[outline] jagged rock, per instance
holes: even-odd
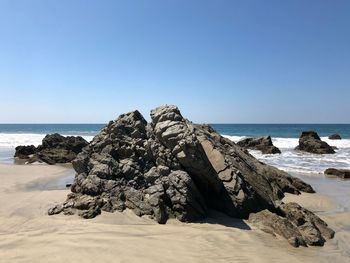
[[[37,147],[37,150],[40,151],[47,149],[66,149],[66,150],[74,152],[76,154],[80,153],[83,147],[84,147],[88,144],[87,141],[80,136],[68,136],[66,137],[61,135],[57,133],[54,134],[46,135],[42,141],[42,144]]]
[[[299,144],[296,148],[296,150],[303,151],[316,154],[333,154],[335,153],[334,149],[325,142],[321,140],[317,133],[313,131],[303,131],[299,139]]]
[[[207,217],[209,209],[215,209],[233,217],[248,218],[250,213],[268,209],[275,213],[280,211],[280,204],[285,192],[297,194],[301,191],[314,192],[311,186],[273,167],[262,163],[233,142],[221,136],[208,125],[196,125],[183,118],[178,108],[174,106],[163,106],[151,111],[152,123],[147,123],[141,114],[137,111],[121,115],[116,121],[111,121],[75,159],[72,163],[77,173],[68,198],[63,204],[49,210],[50,215],[60,213],[69,214],[77,214],[85,218],[93,218],[102,211],[111,212],[132,209],[137,216],[147,215],[162,224],[172,217],[184,222],[191,222]]]
[[[296,203],[287,203],[280,206],[282,214],[290,221],[297,226],[300,232],[304,238],[306,244],[311,245],[322,246],[326,239],[330,239],[334,237],[335,233],[332,229],[330,229],[326,223],[312,212],[302,207]]]
[[[329,175],[337,176],[338,177],[342,179],[350,179],[350,169],[340,169],[330,168],[326,170],[325,170],[324,174]]]
[[[333,134],[328,137],[330,140],[341,140],[342,139],[340,135],[338,134]]]
[[[295,203],[289,203],[280,205],[280,215],[264,210],[255,214],[251,214],[249,218],[249,222],[266,232],[284,237],[293,247],[306,246],[323,246],[326,240],[334,237],[334,231],[328,227],[324,221],[308,210]]]
[[[36,147],[34,145],[31,145],[27,146],[17,146],[15,149],[15,153],[14,157],[16,157],[22,159],[27,159],[31,157],[36,151]]]
[[[75,137],[73,136],[69,136],[65,137],[61,135],[56,133],[57,134],[46,135],[41,144],[36,149],[33,145],[29,146],[20,146],[16,147],[15,157],[23,159],[28,159],[29,164],[36,161],[44,162],[49,164],[62,163],[68,163],[75,159],[78,153],[82,151],[82,148],[86,146],[89,143],[80,136]]]
[[[237,142],[237,145],[247,149],[258,150],[262,152],[264,154],[278,154],[282,152],[276,147],[273,144],[270,136],[266,136],[268,137],[251,138],[247,138]]]
[[[282,237],[286,239],[292,246],[297,247],[302,246],[306,246],[306,243],[298,228],[287,219],[269,211],[270,210],[264,210],[254,214],[255,213],[250,214],[249,218],[249,222],[265,232],[273,235],[277,235]]]

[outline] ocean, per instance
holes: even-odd
[[[337,203],[337,209],[331,213],[350,212],[350,180],[343,180],[336,178],[329,178],[323,174],[324,170],[328,168],[350,168],[350,124],[239,124],[212,124],[212,127],[217,130],[220,134],[230,139],[235,142],[247,137],[254,137],[271,135],[274,145],[281,149],[282,154],[270,155],[265,155],[258,151],[250,151],[251,154],[261,161],[274,166],[302,179],[313,186],[316,191],[329,197]],[[14,157],[15,147],[19,145],[39,145],[46,134],[51,133],[59,133],[63,135],[79,135],[90,141],[106,124],[0,124],[0,163],[5,163],[9,164],[14,163]],[[294,149],[298,144],[298,138],[303,130],[315,130],[320,135],[321,139],[338,148],[335,154],[325,155],[318,155],[302,152],[295,151]],[[329,140],[328,136],[336,132],[342,136],[343,140]],[[65,183],[73,181],[73,174],[68,178],[64,178]]]
[[[257,151],[250,151],[255,157],[262,161],[275,166],[288,172],[319,174],[329,167],[340,168],[350,168],[350,124],[212,124],[213,128],[217,130],[220,134],[236,142],[246,137],[254,137],[270,135],[272,137],[274,145],[281,149],[282,154],[274,155],[264,155]],[[39,145],[43,137],[47,134],[56,132],[65,135],[80,135],[89,141],[103,128],[105,124],[0,124],[0,163],[13,163],[14,148],[19,145]],[[315,130],[320,135],[322,139],[338,149],[334,155],[319,155],[297,152],[293,150],[298,144],[298,137],[303,130]],[[336,132],[342,136],[343,140],[328,140],[328,136]]]

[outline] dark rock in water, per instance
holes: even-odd
[[[338,134],[333,134],[328,137],[328,138],[332,140],[341,140],[342,139],[340,135]]]
[[[72,185],[73,184],[66,184],[66,188],[70,188]]]
[[[299,144],[296,148],[296,150],[303,151],[316,154],[334,154],[335,152],[333,148],[325,142],[321,140],[317,133],[313,131],[303,131],[299,139]]]
[[[61,135],[56,133],[57,134],[46,135],[41,144],[36,148],[33,146],[20,146],[16,147],[16,151],[15,156],[22,159],[28,159],[29,164],[36,161],[44,162],[49,164],[64,163],[68,163],[75,159],[78,153],[82,151],[82,148],[88,145],[88,142],[79,136],[75,137],[73,136],[69,136],[65,137]]]
[[[249,221],[264,231],[270,233],[284,237],[293,247],[306,246],[323,246],[326,239],[330,239],[334,237],[334,231],[328,227],[324,221],[308,210],[295,203],[289,203],[280,205],[280,215],[273,213],[268,210],[264,210],[255,214],[250,214]]]
[[[325,170],[324,174],[329,175],[337,176],[338,177],[342,179],[350,179],[350,169],[340,169],[330,168],[326,170]]]
[[[39,145],[37,149],[38,151],[42,151],[48,149],[64,149],[68,151],[70,151],[76,154],[80,153],[81,152],[83,147],[84,147],[88,144],[87,141],[80,136],[68,136],[66,137],[61,135],[57,133],[54,134],[46,135],[43,140],[41,145]]]
[[[237,142],[237,145],[241,146],[241,147],[249,149],[258,150],[262,152],[264,154],[278,154],[282,152],[276,147],[273,144],[270,136],[266,136],[268,137],[251,138],[247,138]]]
[[[163,106],[151,111],[152,123],[147,123],[141,114],[137,111],[121,115],[116,121],[111,121],[76,158],[72,163],[77,173],[68,198],[63,204],[52,208],[48,211],[49,215],[60,213],[69,214],[77,214],[85,218],[93,218],[103,211],[110,212],[132,209],[137,216],[148,215],[159,223],[166,223],[168,218],[172,217],[184,222],[192,222],[207,216],[209,208],[219,211],[233,217],[248,218],[249,214],[267,209],[273,213],[277,213],[285,192],[297,194],[301,191],[314,192],[311,186],[271,166],[262,163],[233,142],[221,136],[208,125],[196,125],[183,118],[178,108],[174,106]]]
[[[28,159],[31,155],[35,154],[36,150],[36,147],[34,145],[30,145],[28,146],[17,146],[15,149],[15,153],[14,157],[17,157],[21,159]]]

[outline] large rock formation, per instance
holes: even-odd
[[[36,162],[37,161],[44,162],[49,164],[62,163],[68,163],[72,161],[76,158],[77,154],[81,152],[84,147],[88,145],[88,142],[80,136],[75,137],[73,136],[69,136],[65,137],[59,134],[55,133],[56,134],[46,135],[41,144],[37,148],[32,145],[30,146],[20,146],[16,147],[15,157],[22,159],[26,159],[28,163]]]
[[[209,209],[215,209],[233,217],[248,218],[249,214],[267,209],[273,213],[279,212],[284,191],[298,195],[300,191],[313,192],[312,187],[300,180],[291,176],[284,172],[260,162],[236,144],[220,135],[207,125],[196,125],[183,118],[176,106],[163,106],[151,111],[152,123],[147,123],[140,113],[136,111],[121,115],[116,121],[111,121],[78,156],[72,163],[77,174],[67,201],[48,210],[49,215],[61,213],[70,215],[77,214],[84,218],[92,218],[104,211],[108,212],[121,211],[128,208],[134,211],[137,216],[147,215],[160,223],[165,223],[170,216],[184,222],[194,221],[206,217]]]
[[[333,148],[325,142],[321,140],[317,133],[313,131],[303,131],[299,139],[299,144],[296,148],[296,150],[303,151],[316,154],[334,154],[335,152]]]
[[[280,154],[281,152],[278,148],[273,145],[270,135],[265,137],[253,138],[247,138],[237,142],[237,145],[247,149],[258,150],[260,151],[264,154]]]
[[[335,176],[340,178],[343,179],[350,179],[350,169],[341,169],[329,168],[324,171],[324,174],[329,175]]]

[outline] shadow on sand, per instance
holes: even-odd
[[[203,224],[208,224],[221,225],[226,227],[235,228],[243,230],[251,230],[250,226],[245,223],[243,219],[236,218],[230,217],[220,212],[214,210],[210,210],[209,213],[208,217],[202,220],[194,222],[196,223]]]

